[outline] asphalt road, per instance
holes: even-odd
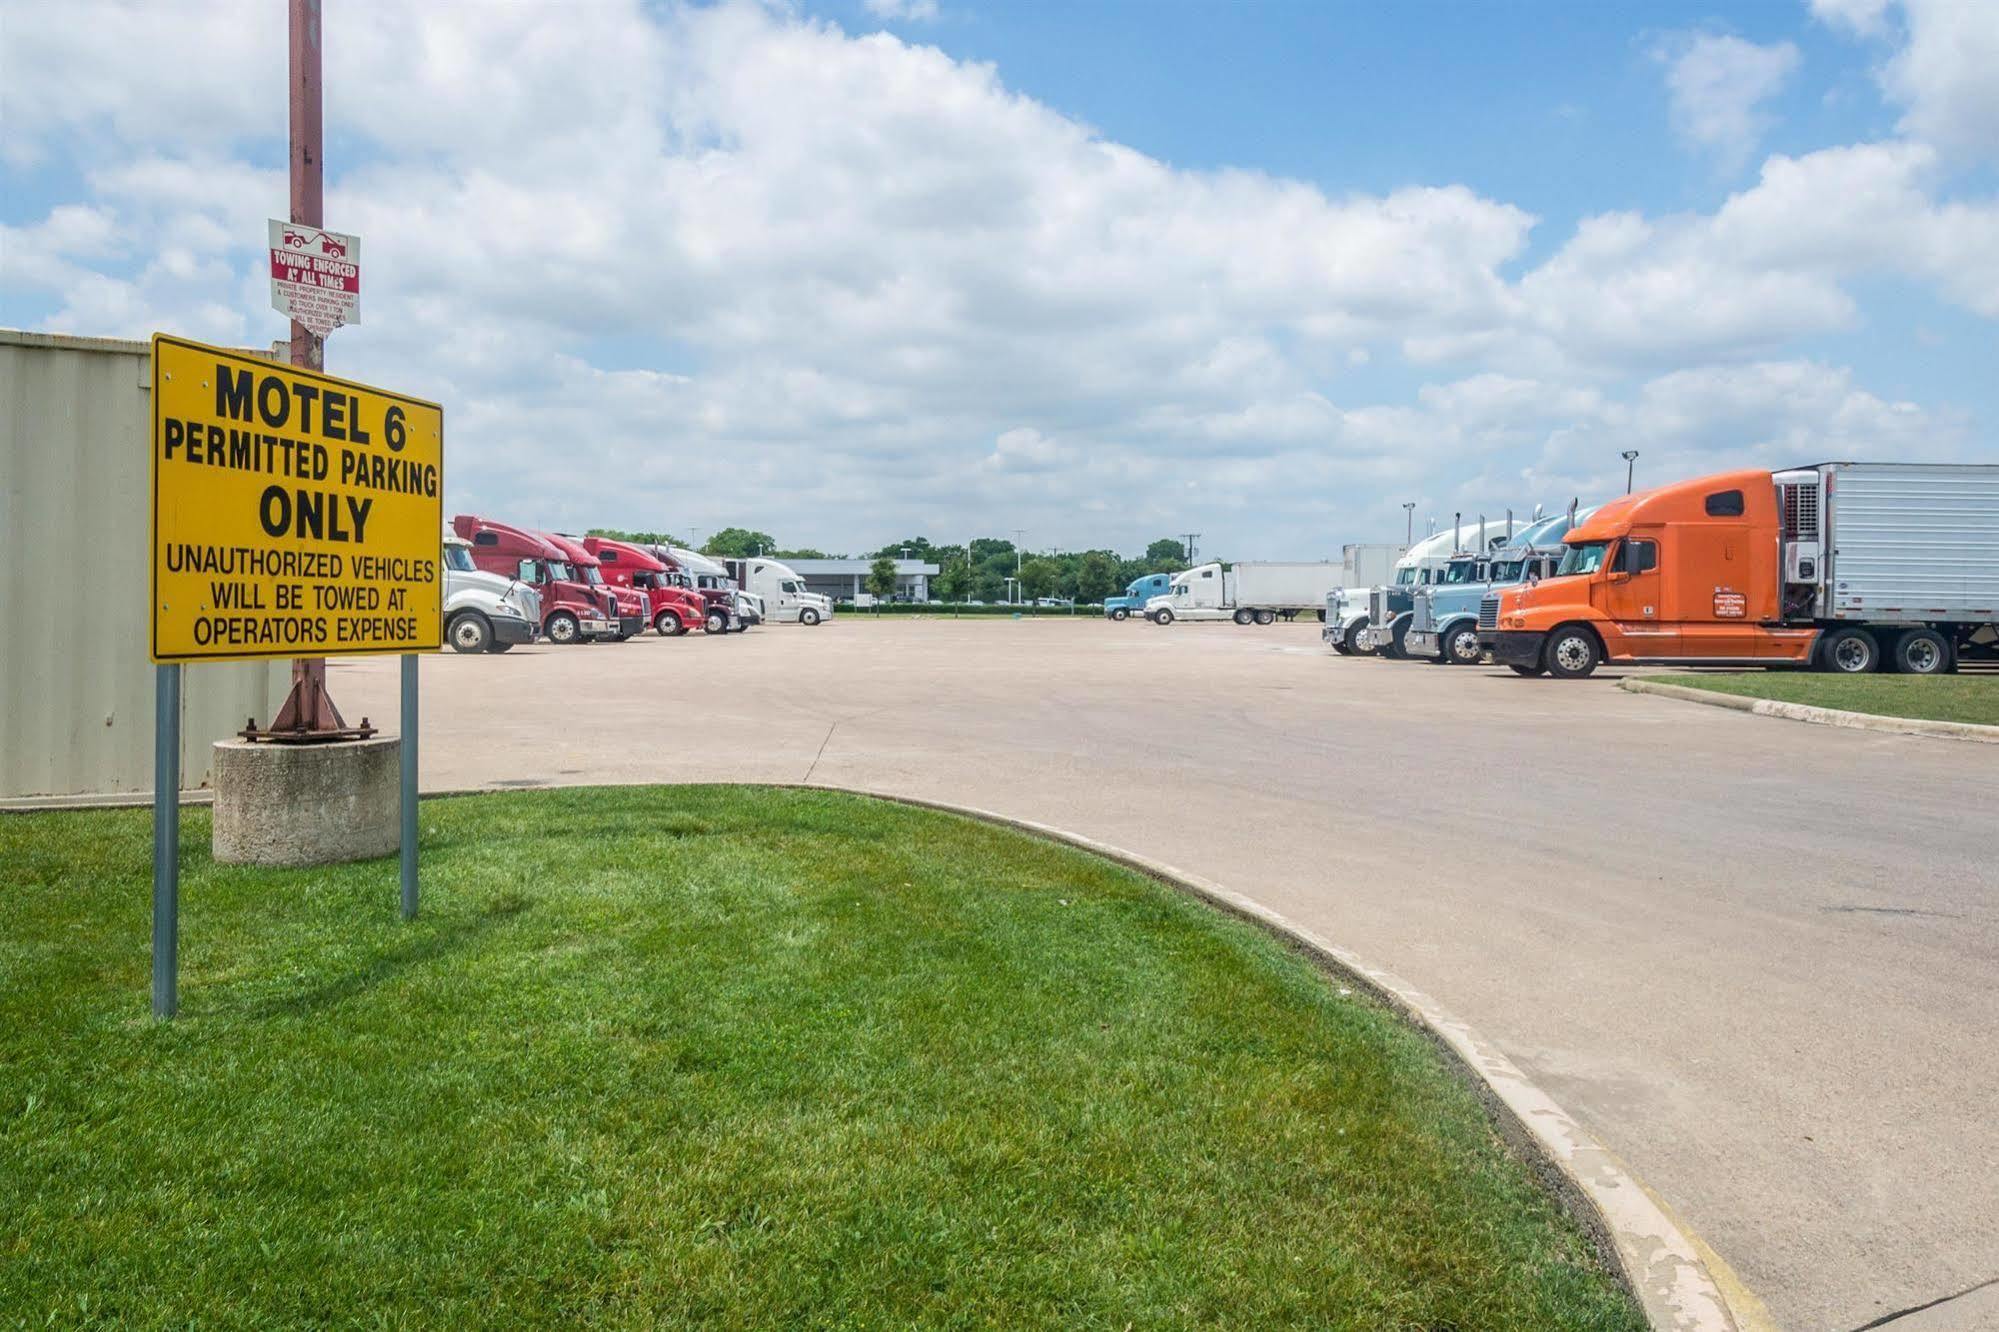
[[[1978,744],[1837,730],[1623,693],[1605,676],[1579,684],[1522,680],[1500,671],[1336,658],[1319,647],[1316,623],[1254,628],[1067,620],[841,620],[817,629],[770,627],[718,641],[659,640],[424,661],[422,777],[426,789],[600,782],[742,780],[827,783],[960,802],[1064,827],[1193,871],[1267,904],[1409,980],[1493,1040],[1670,1204],[1787,1327],[1844,1329],[1999,1278],[1999,750]],[[335,662],[330,683],[345,713],[395,718],[394,661]],[[1991,1317],[1990,1289],[1890,1325],[1935,1330]]]

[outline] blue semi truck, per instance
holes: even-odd
[[[1133,613],[1142,614],[1149,598],[1169,594],[1172,574],[1161,573],[1144,576],[1133,581],[1122,596],[1106,597],[1104,604],[1104,612],[1107,618],[1120,621],[1128,619]]]
[[[1477,664],[1482,658],[1478,620],[1481,603],[1488,592],[1552,576],[1566,549],[1563,539],[1570,530],[1595,512],[1595,506],[1579,510],[1572,505],[1566,513],[1536,520],[1482,560],[1474,576],[1447,579],[1414,589],[1409,627],[1404,635],[1403,648],[1406,658],[1449,664]]]

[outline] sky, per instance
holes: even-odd
[[[1727,468],[1851,458],[1999,462],[1999,4],[1988,0],[1813,0],[1694,4],[1104,0],[843,0],[693,4],[631,0],[325,0],[327,227],[362,237],[362,321],[328,339],[328,370],[445,404],[447,507],[546,528],[759,529],[790,545],[853,553],[919,534],[945,542],[1024,531],[1028,548],[1140,550],[1158,535],[1191,532],[1222,558],[1315,559],[1416,528],[1620,493],[1631,448],[1641,486]],[[288,334],[268,300],[266,218],[285,216],[285,31],[275,0],[0,0],[0,325],[115,338],[167,333],[258,347]]]

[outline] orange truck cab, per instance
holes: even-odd
[[[1490,594],[1480,608],[1480,637],[1495,659],[1521,675],[1588,676],[1603,662],[1806,667],[1853,673],[1884,668],[1922,675],[1953,670],[1960,656],[1992,656],[1999,644],[1999,466],[1830,463],[1774,473],[1760,469],[1726,472],[1672,484],[1610,502],[1565,536],[1566,551],[1554,577]]]

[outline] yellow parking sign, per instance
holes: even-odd
[[[442,409],[436,404],[233,351],[157,334],[153,340],[152,493],[153,497],[152,658],[155,662],[433,651],[441,646]]]

